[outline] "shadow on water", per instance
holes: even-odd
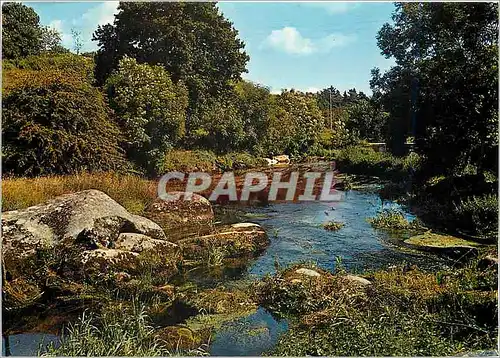
[[[214,356],[257,356],[261,355],[272,348],[276,343],[281,333],[285,332],[288,328],[288,324],[286,320],[277,319],[261,306],[254,314],[227,324],[217,332],[209,350],[210,354]]]
[[[39,352],[43,353],[46,346],[52,342],[56,348],[59,344],[59,336],[51,334],[41,333],[24,333],[20,334],[8,335],[2,337],[2,356],[36,356]]]

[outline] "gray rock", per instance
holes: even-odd
[[[145,235],[153,239],[166,241],[165,233],[157,224],[145,218],[131,214],[124,208],[104,193],[97,190],[87,190],[79,192],[60,196],[43,204],[16,211],[11,211],[2,213],[3,260],[7,270],[12,273],[29,258],[41,250],[54,250],[56,254],[65,248],[73,248],[78,244],[82,244],[82,249],[104,249],[112,247],[114,241],[116,241],[121,233],[133,233]]]
[[[184,193],[180,192],[168,192],[173,195],[179,194],[179,200],[166,201],[159,198],[151,204],[145,211],[144,215],[148,218],[161,226],[165,231],[169,233],[169,238],[173,241],[187,237],[193,234],[201,234],[210,232],[214,218],[214,214],[212,206],[209,200],[198,194],[192,193],[190,200],[184,200]]]
[[[371,285],[371,282],[368,280],[364,278],[358,276],[352,275],[347,275],[344,277],[350,281],[358,284],[362,286],[366,286]]]
[[[304,275],[311,277],[319,277],[322,275],[316,271],[315,271],[311,269],[304,268],[300,268],[295,271],[296,273]]]
[[[145,250],[155,249],[156,250],[160,249],[167,250],[175,251],[179,249],[179,246],[173,243],[163,240],[153,239],[150,237],[142,234],[128,233],[121,233],[118,237],[114,244],[114,249],[117,249],[135,252],[139,253]]]

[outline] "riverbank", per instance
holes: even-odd
[[[256,256],[240,260],[241,252],[229,257],[224,246],[203,245],[199,239],[207,234],[197,233],[187,241],[188,253],[196,253],[201,260],[182,259],[177,266],[180,275],[159,276],[155,261],[142,260],[143,270],[133,277],[121,274],[111,280],[82,284],[77,292],[52,290],[45,304],[8,313],[6,334],[25,332],[49,332],[58,336],[65,332],[62,345],[49,348],[48,355],[162,355],[181,354],[200,355],[209,353],[213,347],[230,346],[236,340],[255,353],[299,355],[307,354],[364,355],[406,355],[457,354],[478,349],[492,349],[496,328],[488,321],[472,321],[495,316],[497,266],[486,260],[487,256],[497,257],[496,251],[480,248],[475,259],[464,264],[453,261],[438,264],[437,256],[416,254],[388,246],[384,230],[373,229],[367,219],[373,218],[385,205],[377,195],[377,181],[354,180],[342,184],[348,193],[345,202],[332,205],[279,203],[263,206],[238,207],[243,216],[229,219],[228,206],[220,205],[210,226],[222,220],[224,225],[244,221],[259,223],[267,231],[271,244],[262,255],[262,245]],[[88,189],[94,187],[105,192],[132,213],[145,215],[156,197],[156,182],[138,177],[108,173],[65,177],[4,180],[2,187],[7,204],[16,209],[40,203],[56,195]],[[321,292],[317,292],[313,276],[294,273],[301,267],[319,273]],[[324,230],[323,224],[328,221],[342,222],[345,226],[333,231]],[[235,326],[251,324],[247,329],[224,331],[221,327],[228,322]],[[465,321],[453,314],[460,306],[468,312]],[[347,273],[361,275],[362,279],[344,280]],[[317,265],[293,266],[299,262],[314,260]],[[403,333],[410,336],[414,344],[404,344]],[[327,337],[331,330],[337,338],[333,344]],[[216,236],[210,236],[210,242],[224,243]],[[307,307],[306,311],[295,312],[292,307]],[[341,307],[345,315],[337,315],[335,307]],[[168,238],[176,236],[166,228]],[[173,206],[166,211],[178,212]],[[372,288],[357,285],[363,282]],[[354,187],[363,191],[348,191]],[[433,320],[446,322],[437,325]],[[385,202],[396,208],[398,204]],[[420,313],[425,319],[416,319]],[[64,311],[74,312],[67,316]]]

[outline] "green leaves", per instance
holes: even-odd
[[[120,62],[118,71],[111,76],[105,85],[110,96],[110,105],[114,109],[125,137],[125,146],[129,156],[138,166],[150,172],[155,172],[163,159],[165,152],[178,144],[185,134],[186,111],[188,102],[187,90],[181,82],[174,84],[165,69],[160,66],[151,66],[147,64],[138,64],[136,60],[125,56]]]
[[[125,160],[119,145],[121,135],[116,124],[111,119],[109,109],[101,92],[90,84],[79,68],[80,63],[76,60],[74,69],[67,63],[66,69],[36,70],[15,68],[4,73],[9,90],[4,89],[2,127],[3,144],[2,161],[4,172],[29,176],[76,173],[82,171],[117,170],[126,168]],[[30,58],[31,64],[40,64],[45,62]]]
[[[2,57],[6,59],[12,59],[40,53],[41,39],[42,31],[39,25],[39,17],[33,9],[20,3],[11,2],[2,4]]]
[[[390,113],[389,127],[394,150],[402,147],[405,137],[415,132],[417,150],[427,158],[426,176],[448,174],[462,170],[470,161],[483,169],[497,170],[498,162],[496,154],[498,146],[497,137],[498,74],[497,70],[498,50],[498,6],[492,3],[405,3],[396,5],[393,25],[385,24],[377,35],[378,44],[384,55],[395,58],[397,65],[382,75],[377,70],[373,71],[371,85],[375,95]]]

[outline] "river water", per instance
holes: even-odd
[[[271,243],[264,253],[244,268],[226,269],[225,274],[214,277],[214,284],[223,280],[235,281],[244,278],[257,278],[274,273],[277,265],[282,267],[299,262],[313,262],[324,269],[333,270],[339,256],[343,265],[351,272],[384,267],[405,262],[429,268],[440,264],[436,258],[402,251],[390,244],[390,238],[387,233],[375,230],[370,225],[367,219],[376,215],[381,208],[400,207],[394,202],[382,202],[377,193],[373,191],[347,191],[343,201],[326,202],[276,203],[261,207],[244,207],[248,221],[260,224],[267,230]],[[210,348],[210,354],[237,356],[244,355],[259,355],[269,350],[276,342],[280,334],[287,330],[287,322],[274,317],[261,307],[256,313],[227,325],[216,334]],[[5,338],[3,344],[3,356],[7,353],[14,355],[36,355],[41,339],[52,341],[58,340],[56,336],[30,333],[10,336],[10,352],[6,352]],[[344,227],[335,232],[325,230],[321,224],[331,220],[345,222]],[[193,271],[192,280],[202,277],[206,283],[207,278],[199,271]],[[410,213],[405,213],[409,219],[414,219]]]

